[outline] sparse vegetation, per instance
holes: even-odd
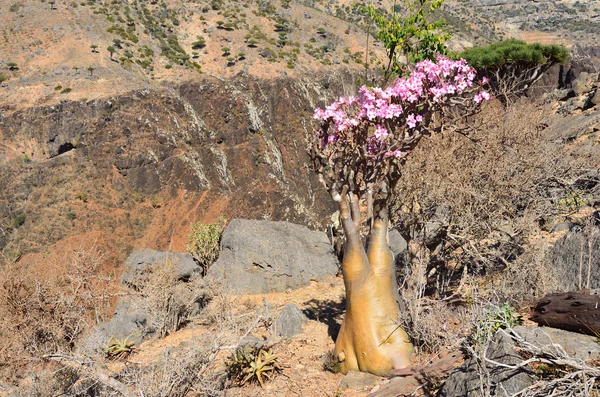
[[[207,224],[200,222],[194,224],[188,236],[188,241],[186,245],[187,249],[202,266],[204,273],[206,273],[211,264],[218,258],[219,252],[219,245],[222,234],[226,224],[226,220],[222,218],[213,223]]]

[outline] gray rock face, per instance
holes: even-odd
[[[87,354],[103,353],[111,340],[123,340],[127,338],[138,346],[151,330],[147,329],[147,323],[148,315],[142,309],[133,309],[130,301],[126,300],[120,302],[114,315],[110,320],[99,325],[95,330],[82,344],[80,350]]]
[[[239,341],[238,344],[239,347],[243,348],[247,347],[260,349],[261,348],[265,345],[265,341],[264,341],[256,336],[251,334],[246,336]]]
[[[17,391],[17,387],[12,385],[6,384],[0,384],[0,396],[5,397],[16,397],[18,396]]]
[[[573,90],[577,96],[583,95],[587,93],[592,89],[594,82],[593,76],[586,72],[582,72],[577,77],[573,83]]]
[[[450,375],[440,390],[438,396],[445,397],[482,396],[481,391],[480,365],[474,358],[470,358],[460,367]],[[489,372],[489,383],[490,389],[488,395],[497,396],[509,396],[533,384],[534,379],[532,375],[523,368],[516,370],[500,367],[496,367],[490,364],[485,364],[486,368],[485,370]],[[511,338],[503,332],[497,332],[487,352],[487,357],[495,361],[505,364],[513,365],[522,361],[521,357],[513,350]]]
[[[557,344],[562,347],[567,354],[575,358],[585,360],[600,360],[600,345],[594,336],[586,335],[554,328],[546,327],[529,327],[519,326],[514,328],[514,331],[526,341],[540,347],[545,346],[552,350],[557,350],[553,345]]]
[[[145,279],[145,275],[154,268],[168,264],[172,264],[177,276],[178,280],[185,281],[189,280],[192,276],[201,274],[201,268],[194,260],[192,256],[188,253],[161,252],[145,248],[134,251],[125,261],[125,269],[122,278],[122,283],[127,286],[135,288]]]
[[[590,96],[589,101],[591,106],[593,106],[600,105],[600,88],[599,88]]]
[[[395,257],[399,255],[404,253],[408,248],[408,244],[402,236],[399,231],[394,229],[389,231],[388,235],[389,245],[391,250]]]
[[[222,285],[225,291],[237,294],[253,294],[283,291],[289,288],[294,289],[307,285],[312,280],[318,281],[330,276],[335,276],[338,270],[338,261],[325,233],[312,231],[303,226],[284,222],[233,219],[222,235],[220,258],[209,269],[207,279],[216,281]]]
[[[579,286],[579,273],[581,254],[583,254],[582,285],[585,288],[587,277],[588,260],[590,251],[588,244],[591,238],[591,262],[590,289],[596,289],[600,288],[600,256],[596,254],[600,251],[600,228],[594,228],[592,234],[578,230],[573,230],[555,243],[550,255],[550,266],[556,279],[561,280],[561,288],[565,291],[576,290]],[[583,253],[582,251],[582,244],[583,242]]]
[[[304,332],[302,326],[309,320],[300,309],[294,304],[287,304],[273,325],[273,336],[283,338],[289,338]]]

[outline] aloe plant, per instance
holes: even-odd
[[[135,342],[130,340],[131,336],[128,336],[124,339],[112,339],[109,343],[108,347],[105,351],[107,357],[115,359],[120,359],[125,357],[132,353],[134,349]]]
[[[228,372],[233,381],[243,385],[249,382],[257,381],[264,389],[264,378],[269,379],[273,373],[279,369],[277,363],[278,357],[271,350],[267,351],[254,348],[238,348],[230,358],[228,365]]]

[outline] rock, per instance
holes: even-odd
[[[584,110],[588,101],[588,97],[587,95],[583,95],[577,97],[570,100],[571,104],[571,109],[574,110]]]
[[[576,96],[575,92],[571,89],[567,88],[563,89],[557,89],[552,92],[552,96],[555,100],[560,101],[565,101]]]
[[[572,229],[576,224],[572,222],[562,222],[553,226],[551,230],[552,233],[563,231],[568,231]]]
[[[145,278],[148,272],[157,267],[171,264],[177,275],[177,279],[183,281],[188,281],[194,276],[200,274],[202,269],[194,260],[192,256],[188,253],[162,252],[145,248],[134,251],[125,261],[125,270],[122,279],[122,283],[127,286],[134,288],[138,288]]]
[[[599,88],[591,95],[590,95],[589,99],[590,107],[600,105],[600,88]]]
[[[135,308],[131,301],[127,300],[120,302],[114,315],[110,320],[99,325],[94,331],[81,345],[80,349],[83,353],[88,354],[103,353],[111,340],[122,340],[127,338],[138,346],[151,331],[147,326],[148,314],[141,309]]]
[[[397,229],[391,229],[388,234],[389,245],[391,250],[395,257],[404,253],[405,253],[408,248],[408,244],[406,240],[405,240]]]
[[[306,227],[285,222],[279,222],[233,219],[222,235],[220,258],[209,268],[207,279],[220,283],[225,291],[237,294],[254,294],[285,291],[289,288],[293,290],[306,285],[311,281],[320,281],[327,277],[336,275],[338,270],[338,261],[325,233],[310,230]]]
[[[483,396],[480,389],[481,387],[480,367],[483,363],[479,363],[474,358],[470,358],[463,365],[453,372],[450,375],[440,390],[438,396],[443,397]],[[532,374],[524,368],[514,370],[485,363],[486,369],[489,373],[489,379],[488,383],[490,395],[497,396],[512,395],[533,384],[534,378]],[[523,360],[515,351],[512,346],[512,340],[505,332],[497,332],[488,349],[487,354],[487,358],[504,364],[515,365]]]
[[[350,371],[340,382],[339,386],[343,389],[362,390],[372,387],[380,383],[383,380],[379,377],[369,373],[354,371]]]
[[[585,288],[587,279],[588,257],[589,249],[588,245],[590,237],[587,232],[583,232],[580,230],[572,230],[556,242],[549,255],[549,266],[556,280],[561,280],[561,288],[563,292],[577,290],[579,286],[579,276],[580,260],[583,259],[582,268],[582,287]],[[595,227],[592,234],[590,288],[595,289],[600,288],[600,256],[596,254],[600,249],[600,238],[597,237],[600,233],[600,228]],[[581,257],[581,252],[583,242],[583,257]]]
[[[582,72],[577,77],[573,83],[572,87],[574,92],[575,92],[576,96],[580,96],[585,94],[589,92],[592,88],[594,80],[592,76],[586,72]]]
[[[302,326],[309,320],[305,315],[295,304],[291,303],[286,305],[272,327],[272,333],[274,337],[285,338],[289,338],[303,333],[303,329]]]
[[[514,331],[523,338],[526,342],[534,344],[537,346],[547,346],[551,349],[556,349],[553,345],[557,344],[561,346],[567,354],[578,359],[587,360],[600,360],[600,346],[596,337],[549,327],[529,327],[519,326],[514,328]]]
[[[254,335],[247,335],[238,342],[238,346],[242,348],[246,347],[250,347],[259,349],[262,348],[265,344],[265,342],[261,339]]]
[[[267,49],[262,50],[259,54],[264,58],[270,58],[274,57],[274,54],[272,50],[267,48]]]
[[[6,384],[0,384],[0,397],[17,397],[18,395],[17,391],[18,389],[17,387],[12,385]]]

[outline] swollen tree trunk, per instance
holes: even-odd
[[[352,369],[382,375],[393,369],[405,368],[411,364],[412,345],[407,334],[399,325],[399,307],[396,299],[397,289],[393,256],[389,248],[387,236],[388,220],[386,210],[381,210],[373,222],[368,239],[368,249],[365,250],[360,234],[360,216],[358,199],[355,195],[349,194],[350,204],[344,196],[339,202],[341,216],[346,239],[342,268],[346,292],[346,313],[335,346],[335,355],[339,362],[341,372],[346,373]]]

